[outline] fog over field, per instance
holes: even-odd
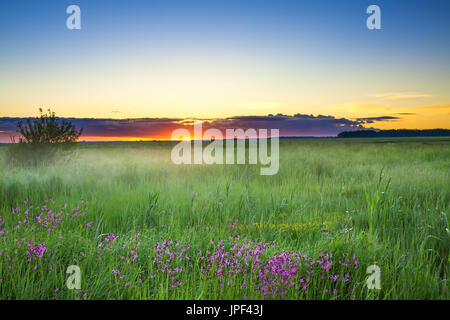
[[[30,167],[10,167],[5,160],[6,146],[0,146],[0,227],[1,231],[0,278],[0,298],[8,299],[263,299],[448,299],[449,254],[450,240],[449,227],[450,139],[394,139],[280,141],[280,169],[276,176],[260,176],[258,165],[174,165],[169,158],[174,142],[137,143],[79,144],[71,155],[46,166]],[[82,272],[82,286],[79,291],[66,288],[66,268],[76,264]],[[369,290],[366,284],[368,278],[367,267],[377,265],[381,275],[380,290]]]

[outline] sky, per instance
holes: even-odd
[[[341,131],[362,128],[393,129],[404,128],[411,129],[450,128],[450,1],[380,0],[277,0],[137,1],[94,0],[84,1],[43,0],[39,1],[6,0],[0,2],[0,142],[10,136],[17,118],[38,116],[38,108],[51,108],[58,116],[79,119],[77,123],[87,127],[86,139],[97,140],[167,138],[174,125],[198,118],[211,124],[251,127],[279,126],[283,135],[316,136],[335,135]],[[81,30],[69,30],[66,26],[66,8],[74,3],[81,8]],[[366,26],[367,6],[377,4],[381,10],[381,30],[369,30]]]

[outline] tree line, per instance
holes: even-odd
[[[402,137],[446,137],[450,136],[450,130],[446,129],[426,129],[422,130],[412,129],[391,129],[389,130],[368,130],[346,131],[342,132],[338,134],[337,138],[379,138]]]

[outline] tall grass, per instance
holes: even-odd
[[[8,230],[0,241],[0,299],[242,299],[246,298],[317,299],[449,299],[449,248],[450,139],[399,139],[391,140],[282,141],[280,147],[280,170],[276,176],[261,176],[258,165],[174,165],[170,160],[171,143],[82,144],[73,152],[71,161],[31,168],[12,167],[1,159],[0,184],[0,215],[5,220],[0,229]],[[259,242],[271,244],[260,255],[262,265],[283,252],[301,253],[310,258],[320,259],[320,254],[329,253],[333,260],[332,271],[342,277],[348,272],[337,262],[347,255],[356,257],[358,268],[351,268],[349,282],[321,279],[318,271],[312,275],[306,292],[301,286],[286,287],[282,294],[264,295],[252,264],[236,275],[219,276],[216,269],[220,261],[214,258],[209,266],[200,257],[231,250],[233,244],[254,246]],[[15,228],[18,217],[10,213],[13,207],[23,212],[32,204],[35,209],[45,205],[54,212],[73,213],[74,206],[83,206],[81,199],[87,204],[86,213],[60,223],[54,232],[36,228]],[[180,246],[163,249],[176,256],[169,267],[183,267],[181,271],[170,273],[160,271],[157,246],[171,239]],[[41,257],[29,261],[29,254],[16,243],[23,238],[44,244],[47,249]],[[366,286],[366,267],[374,264],[381,268],[381,290],[370,290]],[[80,290],[69,290],[65,284],[68,265],[79,265],[82,277]],[[108,234],[120,236],[117,241],[105,242]],[[4,158],[6,147],[0,146],[0,157]],[[134,261],[131,252],[134,247],[138,253]],[[113,272],[119,269],[123,278]]]

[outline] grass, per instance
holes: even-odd
[[[449,248],[450,139],[369,139],[364,140],[293,140],[280,142],[280,170],[276,176],[261,176],[256,165],[174,165],[170,160],[171,143],[80,144],[70,160],[35,168],[8,167],[4,159],[7,146],[0,146],[0,215],[3,219],[0,249],[0,299],[339,299],[449,299]],[[43,205],[47,216],[61,212],[64,218],[53,231],[36,222]],[[68,265],[78,265],[81,271],[81,290],[71,290],[66,287]],[[368,290],[366,268],[377,264],[381,271],[381,290]],[[307,267],[305,263],[322,259],[327,252],[334,264],[328,271],[317,264]],[[38,243],[46,248],[41,256],[32,252]],[[250,257],[249,250],[258,250],[258,260]],[[108,234],[118,235],[117,240],[105,241]],[[30,205],[28,221],[20,223]],[[296,266],[296,271],[286,274],[291,264]],[[241,267],[234,265],[228,259],[236,259]],[[330,275],[339,275],[339,280],[329,279]],[[305,291],[300,281],[309,283]],[[236,255],[237,248],[242,248],[242,255]],[[345,259],[351,259],[350,266],[345,266]],[[273,272],[268,266],[280,268]],[[13,216],[11,208],[18,208]]]

